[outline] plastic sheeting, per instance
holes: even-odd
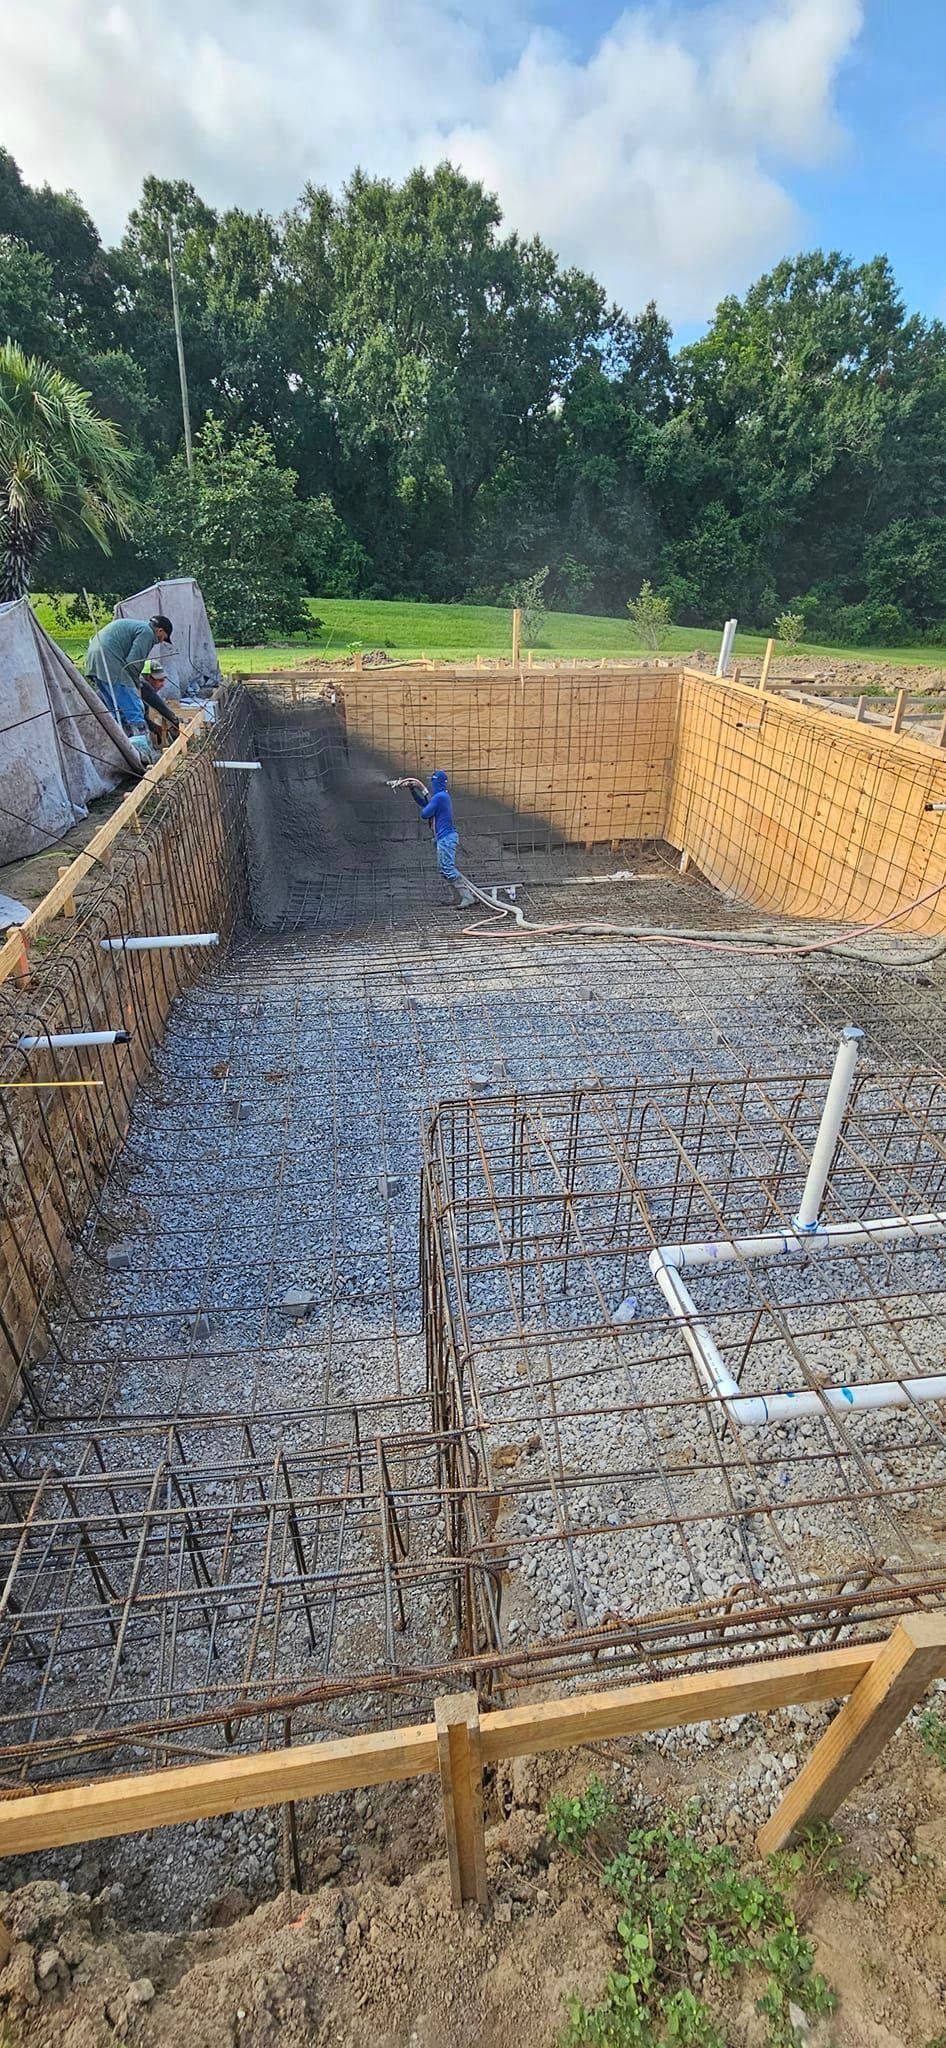
[[[180,697],[214,687],[220,680],[219,662],[202,593],[195,579],[179,578],[156,584],[121,601],[115,608],[115,617],[146,619],[160,613],[171,619],[173,631],[170,647],[163,644],[152,655],[168,678],[169,694]]]
[[[31,855],[58,840],[86,816],[90,802],[111,791],[123,776],[141,774],[141,760],[90,684],[42,629],[27,599],[0,606],[0,864]]]

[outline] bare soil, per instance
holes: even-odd
[[[0,1976],[0,2040],[10,2048],[305,2048],[553,2048],[561,2035],[569,1993],[594,2004],[615,1961],[614,1906],[590,1870],[549,1844],[542,1813],[551,1789],[580,1790],[597,1765],[590,1753],[508,1766],[491,1785],[492,1824],[487,1832],[490,1912],[452,1913],[432,1787],[426,1784],[351,1802],[341,1836],[326,1838],[323,1882],[310,1895],[281,1894],[252,1911],[240,1892],[215,1900],[201,1927],[173,1935],[128,1930],[110,1886],[94,1897],[38,1882],[0,1898],[0,1910],[16,1944]],[[838,2011],[804,2038],[813,2048],[928,2048],[946,2025],[946,1778],[907,1731],[895,1741],[844,1811],[842,1824],[852,1857],[871,1876],[869,1891],[857,1901],[815,1875],[799,1880],[797,1914],[816,1942],[818,1964],[839,1996]],[[697,1766],[649,1745],[623,1746],[626,1763],[602,1762],[629,1819],[702,1793],[716,1806],[732,1769],[726,1745],[719,1741]],[[707,1980],[703,1990],[721,2017],[730,2048],[762,2048],[765,2033],[754,2007],[760,1984],[716,1985]],[[720,1832],[748,1833],[737,1815]]]

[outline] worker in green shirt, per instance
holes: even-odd
[[[172,623],[165,615],[157,615],[145,621],[121,617],[110,621],[90,641],[86,661],[86,674],[95,685],[106,706],[127,730],[142,729],[146,724],[153,735],[156,729],[145,713],[145,704],[170,723],[176,737],[179,728],[153,686],[141,672],[155,644],[170,643],[172,636]]]

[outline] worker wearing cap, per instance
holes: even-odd
[[[429,822],[434,833],[439,871],[444,878],[452,883],[457,891],[461,907],[467,907],[475,901],[456,865],[456,855],[460,837],[455,826],[446,772],[437,770],[432,774],[429,796],[423,784],[411,778],[407,779],[411,795],[420,809],[421,817]]]
[[[165,615],[157,615],[146,621],[127,618],[111,619],[90,641],[86,661],[86,674],[95,685],[102,700],[127,730],[141,729],[147,724],[153,734],[155,729],[145,713],[145,704],[169,722],[175,735],[180,728],[151,683],[142,676],[142,670],[155,644],[170,643],[172,636],[172,623]]]

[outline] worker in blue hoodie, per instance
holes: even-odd
[[[467,887],[456,865],[456,858],[459,836],[455,826],[446,772],[439,770],[432,774],[429,794],[422,783],[409,778],[407,785],[423,819],[429,822],[434,833],[439,871],[444,879],[453,884],[458,894],[460,907],[470,907],[476,900]]]

